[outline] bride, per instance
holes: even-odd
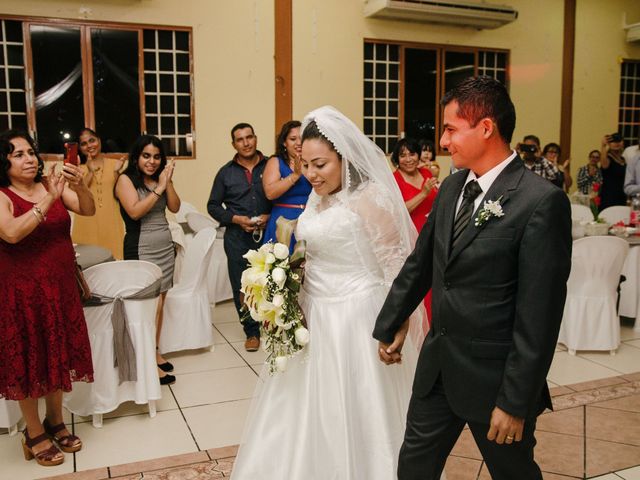
[[[299,300],[309,326],[311,339],[306,351],[289,360],[286,372],[270,376],[264,368],[247,421],[239,452],[232,473],[233,480],[388,480],[396,478],[398,452],[402,443],[406,416],[418,350],[424,338],[426,321],[423,311],[417,311],[405,325],[399,341],[408,333],[400,364],[386,366],[379,360],[378,343],[372,337],[375,320],[392,282],[412,249],[417,234],[408,214],[383,152],[348,119],[332,107],[326,106],[310,112],[302,124],[302,157],[303,173],[314,187],[306,209],[300,217],[295,236],[308,242],[304,285]]]

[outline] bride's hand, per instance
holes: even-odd
[[[379,342],[379,349],[378,351],[380,360],[387,365],[398,363],[402,363],[402,356],[401,351],[405,341],[409,326],[409,318],[402,325],[399,330],[395,333],[393,342],[390,344],[383,342]]]

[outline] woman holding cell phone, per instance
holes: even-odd
[[[131,149],[127,168],[116,182],[115,195],[120,203],[120,211],[126,227],[123,248],[124,260],[145,260],[158,265],[162,270],[161,294],[156,317],[156,344],[159,340],[162,327],[162,313],[166,292],[171,288],[175,261],[174,247],[165,213],[165,208],[176,214],[180,207],[180,199],[173,186],[172,179],[174,168],[174,161],[168,162],[160,139],[150,135],[142,135],[136,140]],[[168,385],[175,382],[175,376],[168,374],[174,367],[156,352],[159,376],[161,385]]]
[[[67,209],[81,215],[93,215],[95,208],[92,195],[83,182],[81,169],[72,164],[65,164],[61,169],[54,167],[45,176],[43,162],[32,139],[27,133],[11,130],[0,135],[0,363],[0,397],[18,401],[26,425],[23,442],[23,451],[26,461],[34,458],[41,466],[54,466],[64,462],[63,452],[72,453],[82,449],[82,441],[64,425],[62,410],[62,391],[70,392],[74,381],[94,381],[90,343],[75,276],[75,256],[70,236],[70,219]],[[45,398],[46,414],[42,422],[37,408],[40,397]]]
[[[123,259],[123,247],[124,227],[119,210],[119,206],[113,194],[116,182],[124,163],[122,159],[110,158],[103,154],[101,137],[91,128],[85,128],[79,132],[77,148],[83,161],[81,167],[85,183],[93,194],[96,205],[96,214],[91,217],[75,217],[73,224],[72,237],[75,243],[98,245],[108,249],[116,259]]]

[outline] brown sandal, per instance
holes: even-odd
[[[57,458],[61,453],[59,449],[53,444],[47,449],[36,453],[33,451],[33,447],[45,441],[49,441],[49,436],[45,433],[41,434],[34,438],[29,438],[26,428],[23,432],[24,438],[22,444],[24,456],[27,461],[35,458],[37,463],[42,466],[56,466],[62,464],[64,461],[64,456]]]
[[[43,423],[43,426],[45,431],[58,445],[61,450],[66,453],[74,453],[82,449],[82,442],[76,435],[70,434],[60,437],[55,434],[67,428],[63,422],[56,425],[51,425],[46,417]]]

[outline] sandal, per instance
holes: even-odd
[[[82,449],[82,441],[76,435],[70,434],[60,437],[56,435],[59,432],[66,429],[65,423],[61,423],[56,425],[51,425],[46,417],[43,423],[43,426],[45,431],[58,445],[61,450],[66,453],[74,453]]]
[[[56,466],[62,464],[64,461],[64,457],[56,446],[52,444],[48,449],[36,453],[33,451],[33,447],[45,441],[49,441],[49,436],[45,433],[43,433],[34,438],[29,438],[27,430],[26,428],[23,432],[24,437],[22,444],[25,460],[29,461],[35,457],[37,463],[42,466]]]

